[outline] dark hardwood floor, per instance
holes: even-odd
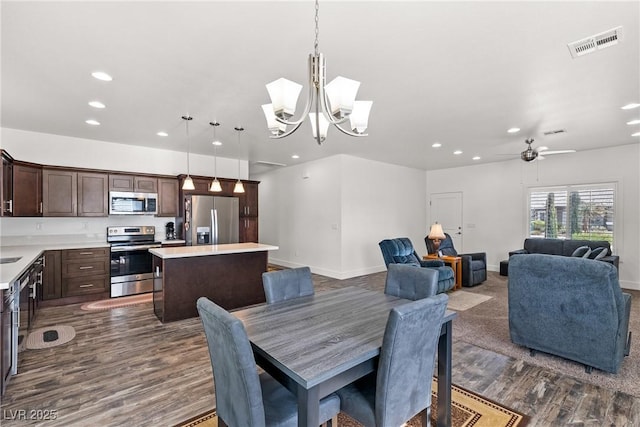
[[[26,350],[20,353],[19,374],[11,380],[1,404],[0,426],[42,425],[47,426],[171,426],[214,407],[211,369],[204,335],[198,317],[162,325],[153,315],[151,303],[103,311],[82,311],[79,305],[45,308],[39,312],[34,328],[56,325],[72,325],[76,331],[75,339],[64,345],[42,350]],[[531,426],[640,426],[640,400],[624,394],[583,383],[575,379],[458,341],[454,337],[453,382],[531,416]],[[319,276],[313,277],[317,290],[353,285],[379,290],[383,288],[385,272],[341,281]],[[45,415],[56,419],[43,420]]]

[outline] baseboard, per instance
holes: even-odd
[[[295,268],[307,266],[311,269],[312,273],[340,280],[343,280],[364,275],[385,271],[386,269],[384,264],[377,266],[347,271],[345,272],[328,269],[312,265],[306,264],[295,263],[288,261],[269,257],[269,263],[289,268]]]
[[[624,289],[635,290],[636,290],[640,291],[640,283],[636,282],[620,280],[620,287]]]

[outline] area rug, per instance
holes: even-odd
[[[457,290],[459,291],[450,292],[447,294],[449,298],[448,304],[448,308],[455,311],[463,311],[467,310],[492,298],[491,296],[483,295],[475,293],[468,292],[461,290]]]
[[[72,326],[62,325],[58,325],[37,329],[31,332],[27,337],[25,345],[27,349],[43,349],[53,347],[67,343],[75,337],[75,330]]]
[[[525,427],[529,421],[529,417],[505,407],[495,402],[453,384],[452,389],[452,427]],[[219,423],[214,409],[184,422],[175,427],[217,427]],[[431,425],[436,426],[437,408],[437,381],[434,377],[432,388]],[[341,412],[338,416],[338,427],[361,427],[361,424]],[[408,427],[417,427],[421,425],[419,415],[404,424]]]
[[[146,303],[153,302],[153,293],[146,293],[144,294],[136,295],[95,301],[84,304],[79,308],[86,311],[99,310],[105,310],[122,307]]]

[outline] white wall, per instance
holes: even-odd
[[[426,232],[424,171],[367,160],[345,155],[338,155],[323,159],[277,170],[256,176],[260,181],[260,241],[279,246],[280,250],[270,254],[270,261],[281,265],[293,267],[307,265],[316,273],[342,279],[384,270],[384,262],[377,242],[385,238],[405,236],[411,238],[420,254],[423,246],[422,240]]]
[[[568,155],[550,156],[542,162],[526,163],[519,160],[426,172],[427,197],[434,193],[463,192],[463,247],[459,252],[486,251],[491,270],[497,270],[500,260],[507,259],[509,251],[521,248],[528,231],[526,194],[530,187],[607,182],[617,182],[617,196],[614,250],[620,257],[620,286],[633,289],[640,289],[640,232],[639,222],[640,202],[640,143],[604,149],[579,152]]]

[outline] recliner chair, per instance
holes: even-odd
[[[446,292],[452,289],[455,283],[453,270],[449,267],[445,266],[444,262],[437,260],[421,260],[408,237],[381,240],[379,244],[387,269],[390,264],[408,264],[420,267],[432,268],[438,271],[438,293]]]
[[[441,241],[439,248],[443,255],[461,257],[462,263],[462,278],[461,282],[462,286],[469,287],[475,286],[487,280],[486,253],[478,253],[458,254],[454,246],[450,235],[445,233],[446,238]],[[425,240],[428,253],[432,254],[437,252],[432,241],[426,235]]]

